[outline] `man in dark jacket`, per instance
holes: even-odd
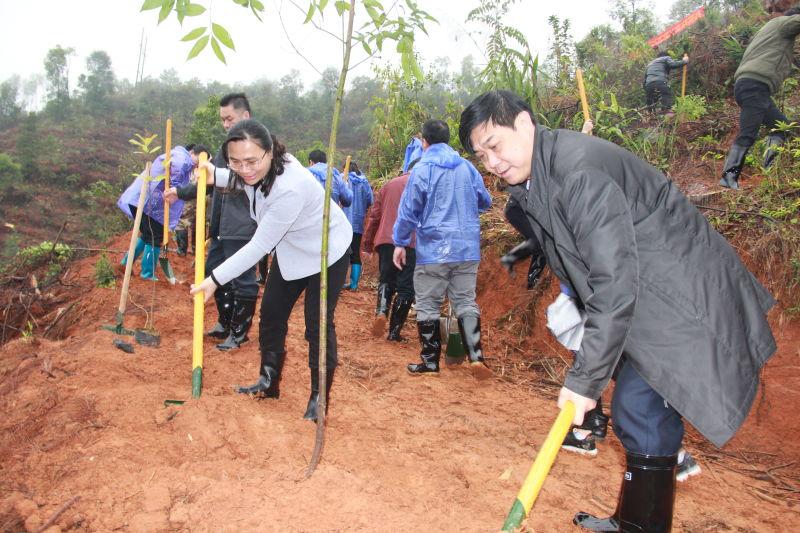
[[[777,148],[785,141],[785,133],[773,130],[779,121],[788,122],[787,117],[778,109],[771,96],[780,90],[794,63],[793,51],[795,39],[800,32],[800,7],[793,7],[765,24],[755,35],[745,51],[739,66],[734,76],[734,96],[740,109],[739,133],[728,153],[723,166],[723,173],[720,185],[727,188],[738,189],[738,181],[747,153],[756,140],[760,128],[763,124],[770,130],[763,164],[766,169],[771,165],[777,153]]]
[[[669,88],[668,79],[670,71],[682,67],[688,63],[688,55],[684,55],[682,60],[673,60],[667,52],[660,52],[657,57],[647,65],[643,84],[646,94],[646,103],[650,111],[655,111],[655,106],[660,102],[662,112],[666,113],[670,111],[674,103],[670,87]]]
[[[614,430],[626,450],[627,467],[615,516],[601,520],[581,512],[574,521],[594,531],[670,531],[676,462],[683,435],[683,416],[717,447],[726,443],[745,419],[757,392],[760,369],[777,348],[765,316],[775,301],[744,265],[734,250],[662,173],[631,153],[607,141],[565,130],[550,130],[536,124],[528,104],[509,91],[493,91],[480,96],[461,115],[460,139],[466,149],[477,154],[486,167],[511,185],[510,191],[524,207],[554,275],[574,293],[587,312],[583,338],[559,396],[559,407],[571,400],[576,408],[574,423],[580,425],[619,365],[612,403]]]
[[[234,254],[252,238],[257,225],[250,215],[250,207],[246,196],[243,191],[226,191],[213,189],[210,225],[210,244],[206,261],[206,272],[210,272]],[[207,334],[216,338],[223,339],[217,348],[224,351],[235,349],[248,340],[247,334],[252,324],[258,293],[258,286],[255,275],[255,268],[251,268],[229,283],[219,288],[214,295],[219,316],[217,323]],[[220,99],[220,117],[225,131],[229,131],[235,124],[250,117],[250,105],[245,93],[231,93]],[[186,200],[195,198],[197,193],[196,184],[177,189],[173,188],[164,196],[172,196]],[[227,167],[220,149],[212,161],[216,167]]]

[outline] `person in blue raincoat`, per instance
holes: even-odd
[[[352,290],[356,290],[362,269],[361,254],[361,239],[364,232],[364,222],[366,213],[373,202],[373,192],[368,180],[360,171],[356,162],[351,161],[348,175],[353,197],[351,205],[342,208],[353,229],[353,239],[351,244],[350,267],[350,282],[342,287]]]
[[[332,169],[334,181],[331,190],[331,198],[335,203],[345,207],[349,206],[352,203],[353,195],[351,188],[342,178],[341,173],[335,167]],[[309,155],[309,165],[308,169],[316,178],[324,189],[327,175],[327,157],[324,151],[318,150],[313,150]]]
[[[135,247],[134,261],[142,254],[141,278],[157,280],[155,271],[160,252],[164,234],[164,203],[165,170],[164,165],[165,153],[156,158],[151,167],[140,227],[141,234]],[[195,164],[189,152],[183,146],[177,146],[171,150],[170,173],[170,184],[179,188],[188,184]],[[135,218],[144,175],[139,175],[133,183],[119,197],[117,205],[130,219]],[[167,231],[174,230],[178,224],[184,207],[183,200],[176,200],[169,208],[169,227]],[[121,262],[125,264],[128,259],[126,255]]]
[[[422,130],[423,155],[413,168],[399,206],[393,233],[395,266],[401,270],[405,262],[406,248],[410,243],[412,235],[416,231],[416,266],[414,272],[414,285],[416,297],[416,316],[421,348],[422,364],[408,364],[408,371],[414,375],[438,372],[441,349],[440,324],[440,309],[446,293],[455,311],[463,342],[472,370],[481,377],[488,374],[481,348],[480,312],[475,300],[477,272],[480,259],[480,230],[479,213],[491,207],[491,198],[478,171],[448,145],[450,137],[448,124],[441,120],[430,120],[424,123]]]
[[[405,149],[404,159],[402,167],[402,173],[409,172],[409,167],[413,161],[415,161],[421,157],[423,153],[423,148],[422,141],[417,137],[413,137]]]

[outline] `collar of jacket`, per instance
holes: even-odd
[[[527,213],[541,225],[544,231],[552,237],[553,233],[549,207],[550,188],[559,186],[550,179],[550,173],[552,166],[554,154],[554,146],[557,139],[558,133],[538,124],[535,129],[535,134],[531,166],[531,176],[528,182],[512,186],[509,191],[526,209]]]

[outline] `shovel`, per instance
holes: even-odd
[[[446,342],[445,359],[446,365],[458,365],[463,363],[466,354],[458,326],[453,332],[453,323],[455,320],[450,302],[448,300],[448,314],[446,318],[442,319],[444,323],[443,334],[443,341]]]
[[[164,200],[164,213],[162,254],[159,257],[159,263],[170,284],[176,284],[177,279],[167,257],[170,229],[169,231],[170,205],[166,198]],[[165,144],[166,148],[164,164],[165,171],[164,186],[164,192],[170,188],[171,167],[171,141],[172,123],[171,119],[167,119],[166,128]]]
[[[123,284],[121,293],[119,306],[115,316],[115,326],[103,326],[103,328],[120,335],[128,335],[135,336],[136,341],[143,345],[149,342],[154,342],[158,337],[142,330],[134,331],[124,328],[123,324],[127,303],[130,282],[134,260],[135,248],[144,208],[145,198],[147,194],[148,184],[150,180],[150,175],[151,163],[148,162],[144,172],[140,177],[142,177],[142,184],[129,245]]]

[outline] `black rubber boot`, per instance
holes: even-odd
[[[260,395],[266,398],[279,398],[280,392],[280,381],[285,358],[285,352],[265,352],[261,354],[261,367],[259,379],[255,384],[245,387],[240,386],[236,389],[239,394]]]
[[[423,363],[414,363],[407,365],[408,372],[414,375],[431,374],[435,374],[439,372],[439,364],[441,352],[440,321],[436,320],[417,321],[417,325],[421,349],[420,357]]]
[[[604,440],[607,434],[607,429],[609,421],[609,417],[604,414],[602,408],[602,400],[598,398],[596,407],[585,414],[583,424],[578,428],[591,431],[596,440]]]
[[[184,229],[179,229],[175,231],[175,238],[177,246],[177,255],[182,256],[186,256],[188,249],[188,230]]]
[[[401,342],[405,340],[400,334],[407,318],[408,313],[412,304],[412,300],[400,297],[397,297],[392,304],[391,317],[389,324],[389,332],[387,340]]]
[[[389,313],[391,307],[392,291],[388,283],[380,283],[378,287],[376,311],[372,329],[372,333],[375,338],[381,338],[384,334],[385,331]]]
[[[780,134],[772,134],[768,136],[767,142],[767,146],[765,151],[763,165],[764,169],[768,169],[772,164],[779,153],[778,149],[784,142],[784,136]]]
[[[654,533],[667,533],[671,531],[675,491],[675,473],[678,455],[664,457],[643,455],[627,452],[626,457],[627,466],[615,513],[610,518],[600,519],[587,513],[578,512],[572,522],[588,530],[597,532]]]
[[[317,418],[317,413],[319,398],[319,368],[310,368],[311,388],[310,396],[308,402],[306,411],[303,417],[306,420],[313,420],[316,424]],[[334,377],[335,368],[328,368],[326,374],[326,416],[330,402],[330,393]]]
[[[214,296],[218,312],[218,321],[213,328],[205,334],[215,338],[224,339],[228,337],[234,297],[234,293],[230,285],[224,285],[216,290]]]
[[[230,321],[230,331],[228,337],[221,343],[216,346],[219,350],[226,351],[237,348],[242,344],[249,340],[247,334],[252,324],[256,303],[256,299],[251,299],[235,298]]]
[[[458,318],[458,323],[462,341],[467,356],[470,369],[476,377],[484,378],[489,377],[492,373],[490,369],[486,366],[481,345],[481,323],[480,318],[472,315],[468,315]]]
[[[749,148],[734,143],[731,148],[727,156],[723,166],[723,176],[719,183],[723,187],[734,189],[739,189],[738,182],[741,171],[743,167],[745,158]]]

